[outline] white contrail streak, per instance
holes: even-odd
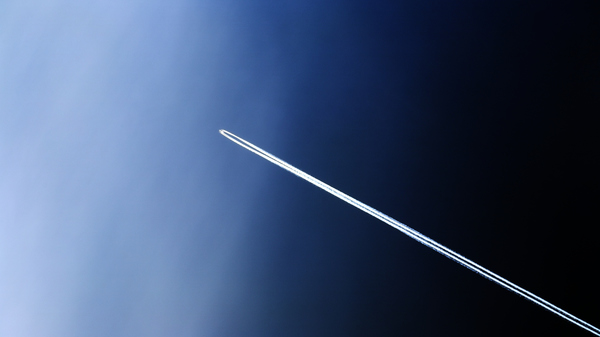
[[[367,213],[395,228],[419,242],[492,281],[520,295],[563,318],[600,337],[600,329],[582,320],[524,289],[514,284],[479,265],[398,221],[359,201],[317,179],[267,152],[247,141],[225,130],[219,130],[220,133],[232,141],[290,172],[302,178]]]

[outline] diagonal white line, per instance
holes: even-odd
[[[245,140],[225,130],[218,131],[230,140],[275,164],[315,185],[337,197],[358,208],[404,233],[419,242],[475,272],[492,281],[520,295],[563,318],[600,337],[600,329],[586,322],[558,307],[522,288],[442,245],[400,222],[359,201],[321,181],[302,171]]]

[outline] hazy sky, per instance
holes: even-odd
[[[231,112],[242,104],[250,120],[262,129],[276,123],[277,93],[271,78],[253,79],[260,66],[245,70],[241,66],[240,28],[235,22],[240,10],[225,1],[7,1],[0,6],[0,201],[0,336],[215,336],[228,304],[226,293],[237,287],[235,255],[245,217],[251,205],[249,192],[261,181],[262,172],[250,169],[244,177],[232,176],[228,166],[243,163],[219,151],[218,127],[248,122]],[[235,186],[238,194],[224,194],[227,187]],[[264,137],[277,136],[276,129]],[[235,92],[242,90],[246,93],[242,98]]]

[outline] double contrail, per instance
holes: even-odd
[[[488,279],[520,295],[563,318],[600,337],[600,329],[584,321],[505,279],[431,239],[400,222],[357,200],[302,171],[256,146],[249,142],[225,130],[219,130],[220,133],[232,141],[290,172],[302,178],[378,219],[399,230],[410,237]]]

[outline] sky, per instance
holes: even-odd
[[[0,3],[0,336],[223,336],[591,336],[591,334],[485,279],[224,138],[217,130],[228,130],[361,201],[381,211],[595,326],[600,326],[600,279],[595,271],[600,253],[596,238],[600,192],[600,122],[600,11],[595,1],[554,2],[402,1],[126,0],[119,1],[11,0]]]

